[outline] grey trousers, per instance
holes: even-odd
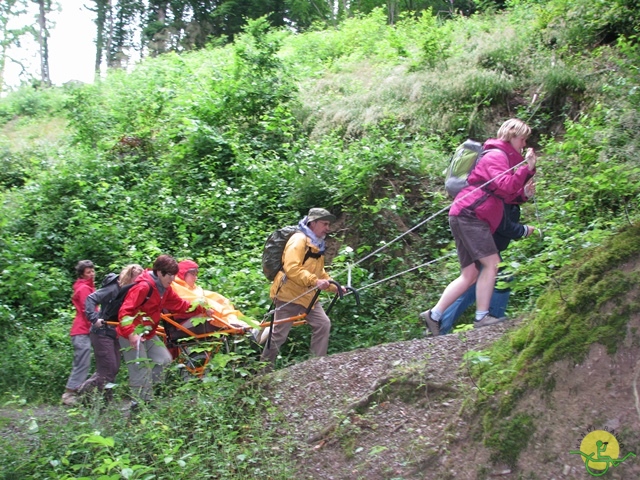
[[[163,341],[155,335],[140,342],[139,350],[132,348],[128,339],[124,338],[119,338],[119,342],[123,352],[123,357],[128,369],[129,377],[129,383],[132,395],[139,400],[150,401],[153,396],[153,385],[162,382],[164,375],[164,368],[171,363],[172,358]]]
[[[111,389],[104,390],[105,385],[115,382],[116,377],[119,370],[121,361],[120,346],[119,341],[105,334],[106,329],[98,329],[99,334],[93,330],[90,334],[91,343],[93,347],[96,366],[96,370],[94,374],[80,386],[78,393],[83,394],[91,393],[95,388],[104,393],[106,401],[110,401],[112,397]]]
[[[74,348],[74,355],[71,372],[66,385],[66,388],[70,390],[77,390],[87,378],[91,364],[91,349],[92,351],[90,336],[88,335],[75,335],[71,336],[71,341]]]
[[[319,303],[317,302],[305,319],[310,326],[312,331],[310,350],[312,356],[323,356],[327,353],[331,324],[330,320]],[[292,322],[278,324],[274,324],[271,340],[270,348],[267,348],[268,340],[261,356],[261,360],[274,363],[276,359],[280,349],[286,340],[293,324]],[[276,309],[275,320],[287,318],[302,314],[306,310],[306,306],[292,303],[288,304],[284,302],[275,301]]]

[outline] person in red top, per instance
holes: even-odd
[[[89,260],[80,260],[75,267],[77,278],[73,286],[72,302],[76,310],[76,314],[71,327],[70,333],[72,344],[74,348],[74,355],[71,372],[66,385],[66,389],[62,396],[62,404],[67,405],[75,405],[77,401],[76,393],[81,384],[87,379],[91,363],[91,351],[90,332],[91,324],[85,314],[85,302],[87,297],[95,291],[94,283],[95,271],[93,262]]]
[[[419,317],[435,337],[439,335],[441,317],[449,306],[472,285],[476,283],[476,316],[474,324],[476,328],[495,324],[503,320],[489,315],[489,307],[500,259],[493,236],[503,217],[504,203],[518,204],[527,200],[524,190],[526,183],[535,175],[536,155],[530,147],[523,160],[523,154],[531,128],[519,119],[509,119],[501,125],[496,139],[488,139],[483,148],[484,153],[467,178],[469,185],[459,192],[449,211],[449,224],[455,240],[458,257],[461,267],[461,274],[447,286],[433,309],[422,312]]]
[[[160,255],[155,261],[151,271],[145,271],[136,278],[133,287],[128,291],[119,311],[119,324],[116,328],[125,361],[128,367],[130,388],[134,397],[133,407],[137,406],[137,400],[148,401],[152,400],[152,385],[162,381],[163,368],[173,360],[164,343],[156,334],[163,310],[172,313],[184,313],[191,308],[190,302],[182,300],[170,286],[179,270],[177,261],[169,255]],[[210,316],[213,312],[198,305],[193,312]]]

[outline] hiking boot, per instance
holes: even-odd
[[[430,310],[427,311],[423,312],[419,315],[420,320],[424,323],[427,329],[427,336],[429,331],[434,336],[438,336],[440,332],[440,327],[439,323],[431,318]]]
[[[508,318],[506,317],[502,317],[498,318],[488,314],[478,321],[474,321],[474,328],[479,328],[492,325],[503,322]]]
[[[78,399],[75,392],[65,392],[62,396],[61,400],[63,405],[70,406],[74,406],[78,403]]]

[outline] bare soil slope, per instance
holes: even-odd
[[[271,427],[295,438],[294,445],[280,445],[274,456],[292,454],[301,479],[477,479],[490,478],[539,479],[591,479],[580,456],[569,451],[579,449],[582,439],[592,430],[610,430],[622,445],[620,451],[640,453],[640,394],[638,387],[640,372],[640,315],[635,314],[628,324],[626,339],[614,355],[609,355],[601,345],[594,345],[585,361],[576,366],[565,361],[554,364],[550,371],[552,390],[530,392],[520,399],[515,411],[524,411],[534,419],[535,430],[516,465],[496,465],[491,462],[491,451],[484,446],[479,427],[481,419],[474,415],[472,404],[478,397],[478,389],[462,362],[466,351],[480,351],[517,324],[513,322],[458,334],[383,345],[307,361],[264,377],[268,395],[277,408],[269,420]],[[640,458],[630,458],[605,473],[604,478],[637,480],[640,476]]]

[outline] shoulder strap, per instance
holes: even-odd
[[[140,308],[148,301],[152,294],[153,290],[151,283],[146,280],[144,280],[147,284],[149,288],[148,292],[144,300],[143,300],[141,304],[134,308],[136,309],[136,310]]]
[[[304,264],[305,263],[307,259],[311,258],[318,259],[324,256],[324,252],[312,252],[310,248],[308,246],[302,263]]]
[[[310,247],[306,244],[305,244],[306,252],[305,250],[305,255],[303,258],[302,264],[303,264],[310,258],[318,259],[322,257],[324,254],[324,252],[312,252]],[[307,236],[301,231],[299,231],[295,233],[294,234],[300,233],[305,236],[305,243],[307,242]]]
[[[149,289],[147,294],[144,300],[143,301],[137,308],[139,308],[147,302],[151,296],[153,292],[153,287],[150,282],[149,283],[146,279],[145,281],[148,285]]]
[[[498,147],[493,147],[495,148],[483,149],[479,154],[477,159],[472,168],[469,172],[470,177],[471,173],[475,168],[483,157],[488,153],[492,151],[499,151],[503,153],[507,159],[508,163],[508,156],[506,152]],[[493,194],[491,190],[486,186],[481,189],[489,194]],[[471,185],[479,185],[479,183],[473,183],[467,182]]]
[[[490,197],[488,196],[493,196],[493,190],[489,189],[487,184],[487,186],[482,187],[483,195],[467,207],[466,206],[464,210],[473,211],[480,205],[486,201]],[[484,150],[482,150],[477,160],[476,165],[485,154],[491,151],[499,151],[503,153],[506,157],[508,162],[508,155],[505,151],[498,147],[495,147]],[[472,186],[474,184],[468,183]]]

